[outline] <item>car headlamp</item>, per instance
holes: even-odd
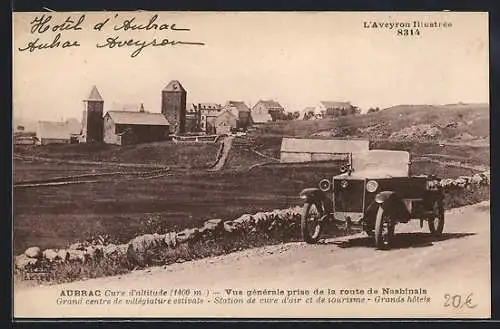
[[[345,189],[346,188],[349,186],[349,181],[347,180],[342,180],[340,186],[341,184],[341,187]]]
[[[371,192],[375,192],[378,188],[378,183],[376,182],[377,181],[371,180],[366,183],[366,190],[371,193]]]
[[[330,190],[331,186],[330,180],[326,179],[322,179],[319,183],[319,189],[324,192],[326,192]]]

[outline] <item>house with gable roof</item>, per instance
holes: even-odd
[[[251,111],[252,123],[259,124],[267,122],[276,121],[284,116],[284,109],[282,105],[278,102],[274,100],[259,100],[254,106]]]
[[[251,124],[251,111],[249,107],[242,101],[238,101],[228,100],[225,105],[223,109],[228,109],[237,119],[237,129],[244,129],[248,128]]]

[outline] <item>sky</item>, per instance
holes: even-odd
[[[389,13],[306,12],[268,13],[125,12],[47,13],[13,13],[13,116],[39,120],[58,120],[68,118],[81,118],[84,107],[82,100],[87,97],[93,85],[97,86],[105,102],[103,107],[108,110],[112,103],[142,103],[148,112],[161,112],[161,90],[172,80],[179,80],[187,91],[187,101],[224,103],[228,100],[241,100],[252,106],[260,99],[276,99],[290,112],[316,105],[320,100],[349,101],[365,110],[370,107],[387,107],[399,104],[435,104],[489,102],[488,17],[486,13]],[[95,47],[106,44],[109,37],[121,40],[133,39],[148,42],[165,39],[205,44],[146,47],[135,57],[130,57],[136,47]],[[398,36],[395,28],[365,28],[376,23],[414,22],[448,22],[452,27],[440,28],[420,28],[417,36]],[[154,14],[158,14],[156,24],[171,24],[190,31],[156,30],[116,30],[124,21],[135,17],[135,23],[147,24]],[[19,51],[39,37],[39,43],[51,43],[59,32],[61,41],[77,41],[81,46],[74,47]],[[31,21],[43,14],[52,16],[49,30],[43,33],[31,32]],[[54,25],[61,24],[69,16],[75,21],[85,14],[80,30],[51,31]],[[99,31],[93,29],[94,24],[110,19]]]

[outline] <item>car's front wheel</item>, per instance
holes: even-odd
[[[303,210],[301,218],[301,234],[303,239],[306,243],[313,244],[317,242],[320,238],[323,227],[322,217],[324,216],[324,210],[321,204],[315,203],[304,203]]]
[[[375,245],[377,249],[383,249],[385,250],[390,248],[392,243],[393,238],[395,229],[395,226],[390,216],[386,210],[385,211],[381,205],[377,212],[375,224],[375,230],[374,235]]]

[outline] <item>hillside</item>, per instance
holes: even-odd
[[[272,123],[258,128],[255,134],[307,137],[313,136],[322,137],[361,137],[373,139],[392,139],[397,140],[414,139],[430,141],[445,141],[489,139],[489,104],[450,104],[441,106],[425,105],[400,105],[385,109],[378,112],[354,116],[317,120],[306,121],[302,120]],[[415,131],[420,127],[424,132],[421,137]],[[425,135],[431,129],[431,133]],[[412,132],[410,127],[414,127]]]
[[[149,164],[153,165],[157,164],[180,168],[206,168],[214,159],[219,145],[210,143],[190,144],[178,144],[166,141],[164,142],[157,142],[134,145],[121,146],[106,144],[52,144],[40,146],[14,146],[14,155],[71,160],[93,161],[116,162],[126,163]]]

